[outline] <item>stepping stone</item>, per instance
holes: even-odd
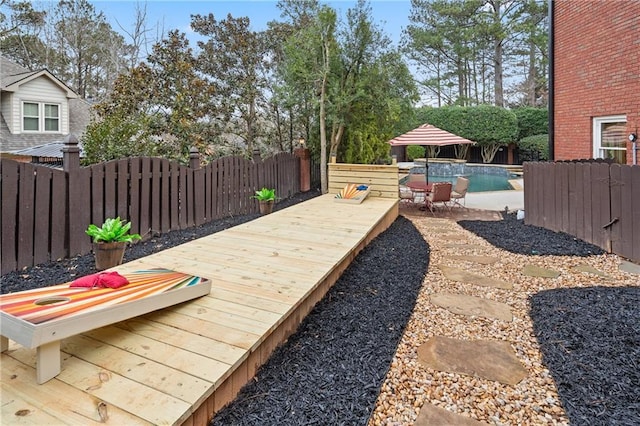
[[[587,273],[597,275],[602,277],[611,279],[612,277],[605,273],[589,265],[585,264],[580,264],[570,268],[573,270],[577,272]]]
[[[550,269],[540,267],[533,265],[525,265],[522,270],[522,274],[533,277],[552,278],[556,278],[560,276],[560,272]]]
[[[506,321],[512,321],[513,317],[509,305],[499,302],[483,298],[458,294],[438,293],[430,296],[430,299],[433,304],[446,309],[455,314],[470,316],[478,316]]]
[[[425,403],[421,408],[418,417],[413,426],[453,425],[460,426],[489,426],[489,424],[472,419],[468,417],[451,412],[443,408],[427,403]]]
[[[627,261],[622,261],[620,265],[619,266],[619,270],[629,273],[633,274],[640,275],[640,265]]]
[[[509,283],[493,278],[471,273],[459,268],[442,265],[438,265],[445,277],[454,281],[469,283],[481,286],[505,289],[512,289],[513,285]]]
[[[486,265],[491,264],[496,262],[500,259],[492,256],[470,255],[453,255],[448,257],[449,259],[467,261]]]
[[[435,336],[419,347],[417,351],[419,360],[424,366],[439,371],[463,374],[497,381],[510,385],[516,385],[529,374],[519,361],[509,343],[505,341],[485,340],[477,340],[473,341],[461,340],[440,336]]]

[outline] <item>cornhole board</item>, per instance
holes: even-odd
[[[25,347],[36,348],[36,375],[38,384],[42,384],[59,374],[61,370],[60,340],[65,338],[187,301],[210,293],[211,280],[165,269],[149,269],[123,274],[130,283],[118,289],[104,288],[71,288],[68,283],[8,294],[0,295],[0,348],[2,353],[8,349],[8,338]]]
[[[348,184],[335,196],[334,201],[342,203],[361,204],[371,191],[371,187],[369,185],[353,184]],[[366,187],[366,189],[359,190],[358,187]]]

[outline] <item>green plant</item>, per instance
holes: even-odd
[[[545,133],[540,135],[536,135],[523,138],[517,143],[520,161],[545,161],[549,159],[549,136]]]
[[[527,137],[544,134],[548,134],[548,116],[549,118],[548,110],[545,108],[522,107],[513,110],[513,111],[517,118],[518,131],[517,140]]]
[[[118,217],[116,218],[107,218],[101,228],[92,223],[85,232],[92,237],[94,243],[107,242],[105,243],[114,242],[133,242],[142,238],[139,234],[129,234],[128,232],[131,227],[131,222],[126,223]]]
[[[406,150],[407,154],[408,160],[412,161],[416,159],[417,158],[424,158],[425,156],[425,149],[423,146],[417,145],[409,145]]]
[[[275,193],[275,189],[262,188],[261,190],[257,191],[255,191],[255,195],[251,197],[254,198],[258,200],[259,201],[275,201],[276,197]]]

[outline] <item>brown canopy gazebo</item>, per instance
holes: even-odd
[[[429,124],[424,124],[401,135],[397,136],[389,141],[390,146],[416,145],[425,146],[442,146],[462,144],[475,144],[475,142],[441,129]],[[428,159],[425,160],[425,178],[428,182]]]

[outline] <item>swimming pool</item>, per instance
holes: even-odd
[[[454,185],[458,176],[464,177],[469,179],[469,187],[468,192],[479,192],[509,190],[513,189],[508,180],[520,178],[503,167],[464,164],[430,163],[428,182],[450,182]],[[411,168],[410,173],[415,173],[424,174],[426,168],[418,166]],[[403,178],[400,183],[404,184],[408,178]]]
[[[469,187],[468,192],[482,192],[489,191],[512,190],[513,188],[508,181],[511,178],[506,176],[483,174],[477,174],[473,175],[462,176],[469,179]],[[451,182],[454,186],[457,177],[445,176],[429,176],[429,182]]]

